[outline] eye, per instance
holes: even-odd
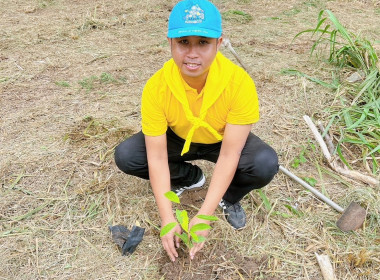
[[[209,41],[205,40],[200,40],[199,44],[201,45],[205,45],[209,44]]]
[[[187,45],[189,43],[187,39],[181,39],[183,40],[179,40],[178,43],[182,45]]]

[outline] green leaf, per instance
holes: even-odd
[[[277,211],[274,211],[273,214],[275,215],[279,215],[283,217],[284,218],[288,218],[292,217],[292,216],[286,213],[281,212]]]
[[[332,83],[328,83],[321,80],[307,75],[297,70],[293,69],[283,69],[282,71],[281,69],[281,74],[292,75],[298,76],[300,77],[304,77],[310,80],[311,81],[321,85],[327,88],[336,89],[339,87],[336,84]]]
[[[367,156],[368,156],[380,150],[380,146],[379,144],[376,148],[369,152]]]
[[[183,233],[181,234],[175,233],[175,236],[179,237],[184,243],[187,247],[191,248],[192,247],[189,239],[187,233]]]
[[[10,218],[14,221],[20,221],[28,218],[39,212],[47,206],[53,203],[55,203],[55,200],[52,200],[48,201],[31,210],[25,214],[14,218]]]
[[[298,168],[300,164],[300,160],[297,158],[296,158],[292,161],[294,162],[290,165],[294,168]]]
[[[174,222],[170,223],[166,225],[162,228],[160,233],[160,237],[162,237],[169,233],[177,224],[177,222]]]
[[[182,223],[182,219],[181,212],[183,211],[176,209],[176,217],[179,223],[181,224]]]
[[[179,198],[173,191],[170,191],[164,194],[166,198],[170,200],[171,202],[179,204],[180,203],[180,199]]]
[[[178,210],[177,208],[176,212],[176,216],[182,228],[187,232],[188,232],[188,230],[189,220],[188,215],[186,210]]]
[[[204,215],[197,215],[196,217],[200,219],[201,219],[209,221],[218,221],[218,218],[214,216]]]
[[[207,230],[211,229],[211,226],[207,224],[203,223],[198,223],[200,224],[197,224],[191,227],[190,232],[190,233],[194,233],[200,231]]]
[[[343,116],[346,124],[346,127],[351,127],[353,125],[353,121],[352,120],[351,115],[350,115],[348,110],[346,110],[343,112]]]
[[[304,155],[304,153],[301,153],[299,157],[300,161],[300,163],[306,163],[307,161],[307,160]]]
[[[265,195],[261,189],[259,189],[258,192],[260,196],[263,201],[265,207],[267,211],[270,211],[272,208],[271,204],[268,199],[266,195]]]
[[[343,153],[341,151],[340,145],[338,145],[337,148],[337,152],[340,159],[345,165],[351,169],[352,169],[350,165],[347,161],[343,155]]]
[[[190,234],[191,238],[195,241],[193,242],[198,242],[199,241],[199,237],[196,233],[192,232],[190,232]]]
[[[314,187],[316,185],[317,181],[317,180],[311,177],[303,177],[302,179],[308,183],[310,185]]]
[[[205,241],[206,241],[206,237],[202,236],[197,236],[198,238],[198,240],[194,240],[195,243],[201,243]]]
[[[290,205],[285,204],[284,206],[289,210],[290,210],[291,213],[296,215],[300,217],[304,214],[303,213],[292,206]]]

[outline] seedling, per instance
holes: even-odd
[[[209,230],[213,227],[205,223],[200,223],[193,226],[189,229],[189,219],[188,214],[186,210],[180,210],[176,209],[176,217],[179,222],[173,222],[168,224],[162,228],[160,233],[160,237],[167,235],[178,223],[181,227],[184,233],[180,234],[176,233],[174,234],[181,239],[189,250],[193,247],[194,243],[198,243],[205,242],[206,238],[197,234],[196,232],[205,230]],[[172,191],[168,191],[170,192],[165,193],[165,197],[175,204],[180,204],[180,198]],[[215,216],[203,215],[197,215],[196,217],[203,220],[210,221],[216,221],[219,219]]]

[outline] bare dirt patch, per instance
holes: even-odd
[[[223,280],[228,279],[253,279],[259,276],[261,272],[265,270],[267,263],[267,258],[257,259],[250,257],[243,257],[235,250],[229,250],[216,246],[207,254],[202,252],[190,261],[187,253],[181,247],[179,250],[179,258],[174,262],[164,262],[160,271],[165,278],[169,280],[175,280],[179,279],[183,280],[198,279],[202,280],[217,279]],[[278,279],[267,275],[265,279],[275,280]]]

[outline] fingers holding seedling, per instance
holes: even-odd
[[[189,233],[192,240],[192,246],[190,250],[190,258],[193,259],[196,253],[202,249],[211,228],[210,224],[210,220],[205,220],[200,218],[201,215],[198,215],[191,220],[190,225],[190,229]]]
[[[181,234],[181,228],[178,224],[177,222],[172,222],[163,226],[161,230],[160,235],[162,242],[163,246],[169,257],[172,261],[176,261],[175,260],[178,256],[178,254],[175,247],[179,247],[177,246],[179,245],[177,240],[176,235]]]

